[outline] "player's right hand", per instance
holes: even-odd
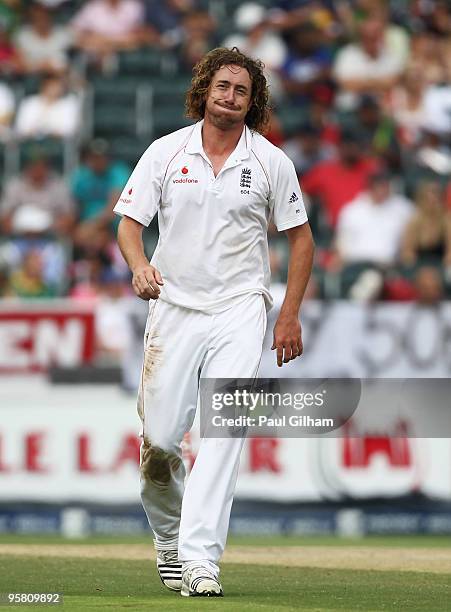
[[[160,288],[158,287],[164,285],[160,272],[155,267],[150,264],[140,266],[136,267],[133,271],[132,286],[137,296],[146,301],[158,299],[160,292]]]

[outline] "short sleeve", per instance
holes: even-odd
[[[298,178],[294,166],[291,160],[281,151],[279,158],[274,164],[271,164],[272,184],[272,191],[270,201],[274,222],[278,230],[281,231],[304,224],[308,221]]]
[[[162,162],[154,143],[145,151],[128,180],[124,188],[114,209],[115,213],[121,216],[127,216],[132,218],[144,225],[148,226],[157,212],[160,203],[161,195],[161,185],[162,179],[161,172]]]

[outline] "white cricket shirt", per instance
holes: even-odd
[[[238,144],[216,177],[202,144],[202,121],[155,140],[140,159],[114,209],[117,214],[128,216],[147,226],[158,211],[159,240],[151,262],[162,274],[164,285],[161,289],[160,299],[188,308],[211,311],[225,307],[232,299],[251,293],[264,294],[268,308],[273,304],[269,291],[270,273],[267,234],[268,220],[272,214],[279,232],[306,223],[307,217],[294,165],[285,154],[262,136],[245,126]]]

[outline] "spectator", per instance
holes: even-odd
[[[405,147],[410,148],[418,144],[421,134],[421,129],[425,122],[425,113],[424,102],[426,82],[425,77],[418,64],[410,63],[407,67],[399,83],[389,94],[387,102],[387,110],[393,117],[398,129],[398,135],[401,145]]]
[[[377,160],[362,156],[361,143],[357,134],[344,131],[338,148],[339,158],[321,162],[310,170],[301,180],[301,186],[305,193],[320,200],[320,204],[326,214],[326,219],[331,227],[335,227],[339,214],[344,207],[359,194],[366,189],[369,175],[379,166]]]
[[[19,28],[15,38],[17,46],[21,53],[25,64],[25,68],[28,72],[47,73],[60,73],[66,70],[68,66],[68,50],[72,44],[72,36],[69,28],[65,26],[54,26],[52,11],[40,3],[35,2],[28,8],[29,24]]]
[[[330,72],[332,61],[332,52],[325,42],[323,33],[313,22],[307,22],[285,33],[288,41],[288,55],[281,69],[282,82],[285,90],[290,97],[298,103],[307,103],[311,97],[317,96],[319,90],[327,93],[328,100],[332,101],[332,85],[330,79]]]
[[[27,206],[20,209],[15,220],[15,234],[0,244],[0,260],[8,278],[16,271],[22,268],[26,257],[30,252],[39,254],[42,265],[42,279],[45,285],[51,288],[54,293],[63,294],[67,284],[67,271],[69,255],[68,243],[50,235],[52,219],[48,212],[31,206]]]
[[[269,18],[274,27],[282,31],[288,30],[302,25],[308,21],[315,23],[320,27],[333,30],[335,25],[334,2],[331,0],[277,0],[273,5],[269,12]]]
[[[451,8],[447,0],[434,0],[431,2],[415,2],[416,5],[414,9],[418,16],[422,21],[425,28],[437,38],[444,38],[451,34]]]
[[[451,151],[449,139],[443,137],[434,130],[422,129],[420,141],[417,147],[412,151],[405,151],[403,163],[403,171],[406,193],[415,193],[419,183],[424,180],[431,179],[439,181],[441,185],[446,185],[451,177]]]
[[[342,107],[354,107],[357,99],[355,94],[366,93],[378,96],[388,91],[397,81],[404,68],[405,58],[401,55],[397,56],[392,53],[386,41],[386,27],[383,19],[375,16],[364,20],[359,25],[357,42],[346,45],[337,54],[333,70],[336,79],[344,94],[340,96],[339,103]]]
[[[297,174],[303,176],[321,162],[331,159],[334,154],[334,149],[329,144],[321,142],[321,130],[310,123],[305,123],[293,136],[284,143],[281,147],[294,164]]]
[[[113,207],[120,195],[130,173],[128,167],[121,163],[112,161],[109,156],[108,144],[104,140],[97,139],[90,143],[84,152],[82,164],[75,171],[72,177],[72,192],[78,206],[78,214],[79,224],[77,228],[76,237],[77,242],[81,248],[86,248],[91,242],[96,242],[100,235],[106,238],[101,240],[102,246],[108,236],[112,237],[109,232],[114,218]]]
[[[6,294],[10,297],[31,298],[47,298],[56,296],[54,288],[45,281],[44,274],[44,264],[41,252],[38,250],[31,250],[26,253],[20,266],[11,273],[9,280],[9,284],[6,290]]]
[[[337,17],[341,27],[340,31],[345,31],[346,35],[353,37],[358,33],[359,25],[361,22],[370,18],[375,18],[379,20],[383,23],[384,31],[384,46],[390,54],[395,57],[403,64],[407,61],[409,54],[410,39],[407,31],[411,28],[408,17],[402,10],[401,3],[393,3],[386,0],[382,1],[378,0],[345,0],[339,3],[334,3]]]
[[[14,94],[8,85],[0,81],[0,142],[8,139],[10,135],[10,128],[14,113],[15,103]]]
[[[348,121],[348,129],[351,129],[358,133],[362,146],[362,153],[369,156],[377,156],[381,158],[387,167],[394,172],[400,171],[401,157],[401,153],[396,131],[396,127],[392,118],[383,113],[378,99],[370,95],[362,95],[359,100],[357,109],[357,113],[353,113]]]
[[[424,104],[424,127],[448,139],[451,137],[451,83],[441,86],[435,86],[429,87],[425,93]]]
[[[97,251],[95,247],[83,252],[76,249],[74,254],[75,256],[70,268],[71,285],[69,296],[74,299],[87,300],[95,301],[99,295],[100,279],[105,269],[111,268],[111,261],[107,254],[101,249]]]
[[[178,54],[181,60],[182,67],[191,73],[193,67],[205,54],[211,48],[212,44],[211,38],[215,28],[215,24],[208,12],[199,10],[194,10],[183,16],[183,37],[182,42],[178,50]]]
[[[68,235],[72,228],[74,217],[74,204],[64,181],[53,172],[47,160],[42,156],[38,155],[28,161],[22,174],[13,178],[6,184],[0,208],[1,227],[5,234],[20,233],[24,218],[33,217],[44,231],[52,231],[58,235]]]
[[[20,139],[48,137],[66,138],[75,136],[81,121],[81,101],[77,94],[67,92],[64,79],[57,76],[50,76],[43,80],[38,94],[25,97],[20,103],[16,118],[15,131]]]
[[[94,59],[99,61],[102,68],[108,68],[114,54],[119,51],[136,49],[141,43],[143,34],[142,30],[144,23],[144,6],[137,0],[88,0],[73,19],[72,24],[75,36],[75,46],[85,52]]]
[[[127,305],[123,298],[128,294],[129,276],[120,274],[112,268],[105,268],[100,275],[98,287],[98,296],[95,303],[95,310],[97,355],[103,363],[109,363],[118,365],[130,342],[130,332],[127,314]]]
[[[396,23],[390,20],[390,16],[393,12],[386,1],[382,2],[378,0],[370,0],[371,5],[366,12],[366,16],[380,19],[384,25],[384,44],[391,56],[395,57],[402,66],[406,66],[410,53],[410,36],[408,35],[406,27],[402,27]]]
[[[451,212],[446,209],[443,189],[438,183],[430,182],[424,182],[418,187],[416,199],[416,211],[406,228],[403,236],[401,256],[402,263],[408,266],[425,263],[443,264],[445,266],[451,266]]]
[[[161,46],[165,48],[172,48],[181,44],[184,38],[183,27],[183,18],[190,12],[198,8],[196,0],[144,0],[145,14],[145,19],[147,38],[146,42],[151,45],[156,39]]]
[[[228,36],[222,43],[224,47],[231,48],[235,46],[241,51],[255,59],[259,59],[264,63],[267,77],[269,81],[272,98],[280,97],[280,85],[277,72],[282,66],[286,58],[287,50],[285,43],[267,21],[265,8],[251,1],[240,6],[235,13],[234,20],[237,31]]]
[[[441,53],[441,45],[445,41],[439,41],[434,35],[427,31],[414,32],[411,38],[410,55],[409,61],[417,66],[425,83],[429,85],[439,84],[449,79],[449,75],[446,64],[446,56]]]
[[[338,257],[342,264],[366,263],[384,267],[394,264],[400,248],[402,236],[413,210],[411,203],[405,197],[392,193],[389,176],[383,172],[378,172],[370,175],[368,191],[359,195],[342,210],[338,218],[336,237],[336,246]]]

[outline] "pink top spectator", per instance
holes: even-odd
[[[143,23],[144,17],[144,10],[142,4],[137,0],[119,0],[115,3],[108,0],[91,0],[78,12],[72,22],[73,28],[78,32],[91,32],[110,37],[122,36],[131,32],[137,28]]]

